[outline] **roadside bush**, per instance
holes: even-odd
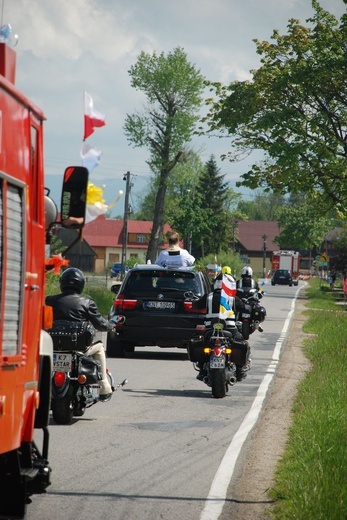
[[[83,293],[90,295],[94,299],[101,314],[106,317],[111,307],[113,300],[113,294],[108,288],[99,286],[99,285],[87,282],[84,289]],[[60,293],[59,280],[59,275],[57,275],[52,272],[48,272],[46,276],[46,296]]]

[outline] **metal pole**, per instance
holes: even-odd
[[[130,182],[130,173],[129,171],[124,175],[123,180],[126,180],[126,185],[125,200],[124,209],[123,228],[122,249],[121,272],[121,278],[123,281],[125,274],[126,257],[127,249],[127,228],[129,209]]]
[[[263,241],[263,275],[265,278],[266,274],[266,242],[267,236],[265,233],[262,237]]]

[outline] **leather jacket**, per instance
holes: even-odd
[[[95,301],[90,296],[83,294],[79,294],[75,292],[69,291],[56,295],[47,297],[45,303],[47,306],[51,306],[53,309],[53,320],[84,321],[90,321],[96,330],[101,331],[113,330],[113,325],[106,320],[100,313],[97,308]]]
[[[253,278],[249,277],[244,277],[237,281],[236,286],[238,290],[238,288],[247,289],[251,289],[255,288],[258,292],[259,291],[259,287],[258,282],[256,282]]]

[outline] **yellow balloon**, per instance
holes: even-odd
[[[105,200],[103,198],[103,189],[96,186],[92,183],[89,180],[88,184],[87,193],[87,204],[92,205],[93,205],[97,203],[105,204]]]

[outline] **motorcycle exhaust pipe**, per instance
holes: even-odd
[[[232,372],[229,371],[226,375],[228,381],[228,385],[229,384],[232,386],[236,383],[237,379],[236,380],[236,375]]]

